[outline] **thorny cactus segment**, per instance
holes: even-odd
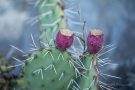
[[[57,34],[56,36],[55,43],[57,47],[58,48],[63,51],[64,50],[65,50],[71,46],[73,42],[74,36],[73,32],[67,29],[61,29]]]
[[[88,50],[91,54],[95,54],[99,52],[102,47],[104,39],[104,35],[102,31],[97,29],[95,29],[91,31],[90,32],[87,38],[87,46]]]
[[[87,40],[87,47],[89,52],[87,52],[85,48],[83,49],[85,49],[81,55],[79,53],[78,58],[73,59],[72,55],[65,50],[70,47],[72,45],[74,38],[74,33],[68,29],[61,29],[60,31],[60,28],[65,28],[66,23],[61,16],[61,10],[59,6],[58,5],[57,0],[40,0],[39,6],[40,16],[39,14],[39,19],[41,26],[41,31],[40,40],[43,45],[41,48],[37,47],[32,37],[33,44],[35,47],[32,53],[33,54],[28,55],[28,58],[22,62],[23,61],[20,61],[24,67],[24,69],[22,75],[22,79],[18,80],[17,79],[18,86],[14,87],[18,90],[72,90],[97,90],[99,72],[98,71],[98,63],[97,54],[101,48],[103,43],[103,35],[102,31],[98,30],[92,30],[89,34]],[[78,40],[83,47],[86,47],[85,43],[84,46],[80,41],[82,40]],[[85,42],[84,38],[79,38],[77,39],[82,39],[83,42],[86,43]],[[72,54],[76,54],[77,53],[71,52]],[[75,44],[77,45],[73,47],[75,47],[80,44]],[[75,51],[79,52],[79,49]],[[77,48],[72,48],[75,49]]]
[[[97,84],[98,86],[97,80],[98,76],[96,70],[97,66],[94,64],[96,61],[96,59],[95,61],[93,57],[95,56],[91,55],[88,55],[84,58],[83,63],[85,67],[84,71],[83,69],[81,73],[85,74],[83,75],[85,76],[80,77],[79,85],[81,89],[79,90],[97,90]]]
[[[75,67],[74,69],[75,64],[71,57],[69,53],[65,52],[62,52],[55,48],[51,50],[52,51],[48,50],[38,51],[32,54],[27,63],[24,69],[24,71],[23,75],[24,75],[23,79],[24,80],[19,83],[21,88],[21,90],[66,90],[71,87],[70,82],[73,78],[74,80],[75,72]]]
[[[86,69],[82,70],[82,74],[83,72],[85,77],[81,77],[79,83],[79,87],[80,85],[81,90],[98,90],[98,86],[97,88],[98,84],[99,72],[98,68],[97,64],[98,66],[97,56],[96,54],[101,50],[104,38],[103,36],[104,36],[102,31],[100,30],[95,29],[91,31],[90,32],[87,38],[87,47],[89,54],[87,55],[85,55],[85,57],[83,61],[83,63]]]
[[[56,33],[61,29],[59,28],[64,28],[65,26],[65,21],[62,17],[62,12],[61,8],[58,3],[57,0],[41,0],[39,7],[40,14],[39,17],[41,29],[41,33],[40,38],[41,44],[43,43],[50,44],[54,45],[53,38],[54,40]]]

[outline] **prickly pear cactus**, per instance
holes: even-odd
[[[87,40],[80,38],[79,39],[84,42],[84,47],[86,47],[81,55],[76,58],[72,57],[77,53],[68,52],[67,49],[69,49],[73,42],[76,35],[75,36],[74,32],[68,29],[60,29],[65,27],[66,21],[62,18],[61,14],[62,12],[56,0],[41,0],[39,4],[39,9],[40,13],[39,18],[41,26],[41,34],[40,39],[41,43],[41,47],[37,47],[33,39],[33,46],[35,47],[35,51],[31,54],[29,54],[29,58],[25,60],[21,63],[24,65],[23,75],[22,79],[17,81],[18,85],[19,83],[18,90],[71,90],[69,89],[78,90],[97,90],[98,82],[98,76],[99,76],[97,56],[98,53],[102,47],[103,39],[103,33],[99,30],[94,30],[90,32],[88,36],[83,36],[88,38],[87,39]]]
[[[23,75],[24,76],[23,79],[18,81],[19,84],[21,88],[21,90],[65,90],[70,88],[70,83],[73,78],[74,81],[75,75],[75,69],[76,67],[75,62],[72,58],[70,54],[64,50],[64,51],[59,48],[59,49],[54,46],[54,39],[56,35],[56,34],[59,30],[59,29],[63,27],[65,23],[61,16],[61,11],[58,5],[56,0],[41,0],[39,7],[40,13],[41,13],[39,17],[41,24],[41,35],[40,40],[42,45],[40,46],[43,48],[38,48],[38,50],[31,54],[29,58],[25,61],[26,66],[25,64]]]

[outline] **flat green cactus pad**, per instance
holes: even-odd
[[[67,90],[69,84],[72,79],[74,78],[75,74],[73,62],[70,55],[66,52],[62,52],[56,49],[51,49],[53,50],[48,50],[38,51],[31,55],[28,60],[29,60],[26,64],[25,68],[24,69],[24,76],[23,80],[20,84],[23,90]],[[72,62],[72,66],[71,64]]]
[[[96,80],[97,78],[95,70],[96,66],[94,66],[95,59],[94,61],[93,56],[94,55],[87,55],[87,56],[84,60],[84,65],[86,69],[81,72],[84,73],[85,77],[80,77],[79,85],[82,90],[97,90],[97,84]]]
[[[41,30],[40,29],[41,33],[40,37],[41,45],[43,41],[45,43],[49,43],[53,45],[54,45],[53,40],[56,34],[59,30],[61,28],[65,27],[66,24],[64,23],[66,23],[64,19],[61,17],[62,13],[62,11],[60,7],[58,6],[57,1],[58,0],[41,0],[39,6],[39,11],[40,13],[39,18]]]

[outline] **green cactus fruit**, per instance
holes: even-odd
[[[32,54],[28,61],[26,62],[26,66],[24,68],[23,76],[23,81],[20,81],[19,83],[22,90],[67,90],[70,86],[70,81],[75,78],[75,71],[74,66],[75,66],[74,62],[69,53],[65,52],[62,52],[55,48],[54,48],[50,50],[46,50],[38,51]]]

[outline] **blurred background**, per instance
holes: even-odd
[[[112,44],[116,47],[113,51],[109,52],[106,56],[110,58],[115,65],[110,66],[110,65],[102,69],[103,72],[120,77],[122,78],[120,79],[110,78],[108,77],[104,82],[108,83],[114,87],[118,90],[135,90],[135,69],[134,71],[135,65],[135,13],[135,0],[76,0],[76,1],[79,5],[79,7],[82,19],[87,22],[86,25],[87,29],[99,28],[103,30],[105,34],[105,44]],[[38,14],[38,9],[35,5],[36,0],[0,0],[0,55],[3,55],[6,59],[7,60],[12,60],[12,57],[17,57],[21,59],[23,59],[22,57],[22,53],[19,52],[10,45],[12,45],[17,47],[21,49],[25,52],[29,52],[29,50],[32,46],[31,45],[32,42],[31,37],[31,33],[33,36],[35,41],[38,45],[39,37],[39,29],[40,31],[39,23],[33,23],[34,19]],[[76,27],[72,26],[70,26],[74,28]],[[76,19],[75,16],[74,19]]]

